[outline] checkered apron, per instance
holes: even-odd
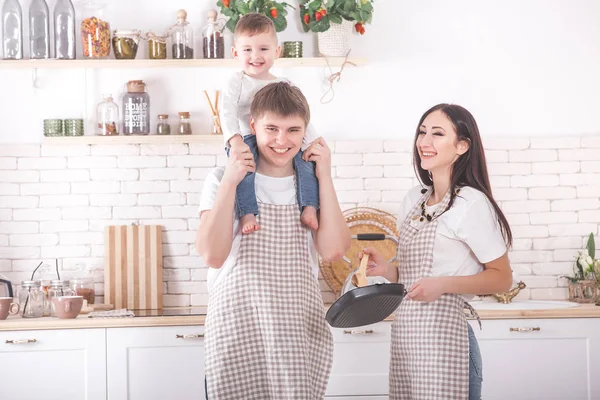
[[[469,392],[469,350],[467,324],[463,310],[465,303],[461,296],[453,294],[444,294],[438,300],[428,303],[405,299],[397,310],[392,327],[392,340],[390,370],[390,400],[467,400]],[[432,192],[430,188],[415,205],[400,228],[398,252],[399,262],[399,281],[408,288],[421,278],[431,276],[437,219],[420,221],[422,202],[427,200]],[[450,199],[449,191],[440,205],[440,212],[446,208]]]
[[[281,206],[258,203],[260,230],[248,235],[243,235],[236,263],[224,281],[214,288],[210,295],[205,333],[207,391],[209,400],[284,399],[297,399],[316,400],[324,397],[333,359],[333,344],[331,332],[326,324],[323,302],[310,260],[307,228],[301,223],[298,205]]]

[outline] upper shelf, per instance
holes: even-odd
[[[44,137],[43,144],[62,145],[75,145],[88,144],[92,145],[99,144],[109,145],[130,144],[172,144],[195,143],[200,143],[215,140],[223,141],[223,135],[217,135],[198,134],[194,135],[160,135],[153,134],[149,135],[131,135],[103,136],[87,135],[76,137]]]
[[[240,66],[239,61],[234,59],[204,59],[182,60],[171,59],[157,60],[144,59],[124,60],[109,59],[103,60],[88,59],[74,60],[64,60],[49,59],[45,60],[0,60],[0,69],[33,69],[37,68],[44,69],[65,69],[69,68],[74,69],[97,68],[171,68],[235,68]],[[314,58],[280,58],[275,61],[274,68],[309,67],[324,67],[328,65],[338,67],[342,65],[345,59],[344,57],[316,57]],[[358,66],[366,64],[366,60],[358,58],[349,58],[347,61]]]

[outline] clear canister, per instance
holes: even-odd
[[[22,281],[19,293],[19,302],[21,310],[21,314],[23,318],[38,318],[43,316],[46,302],[46,296],[44,292],[41,288],[41,281]]]

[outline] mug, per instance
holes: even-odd
[[[16,303],[13,302],[13,298],[11,297],[0,297],[0,320],[4,320],[7,318],[9,314],[13,315],[18,313],[20,310],[20,305]],[[16,310],[13,311],[13,309],[16,305]]]
[[[76,318],[79,314],[82,308],[83,304],[83,296],[59,296],[57,297],[53,297],[51,300],[54,306],[55,314],[58,318],[65,319],[69,319]]]

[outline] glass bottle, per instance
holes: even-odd
[[[160,135],[170,135],[171,131],[170,129],[169,116],[166,114],[159,114],[158,117],[157,130],[157,134]]]
[[[148,42],[149,59],[167,59],[167,47],[168,35],[162,36],[157,35],[152,32],[149,32],[145,35]]]
[[[191,125],[190,120],[190,113],[188,112],[179,112],[179,122],[178,133],[181,135],[191,135],[192,133]]]
[[[41,281],[21,281],[21,288],[19,294],[19,302],[21,310],[21,314],[23,318],[35,318],[42,317],[44,313],[46,301],[44,292],[41,289]]]
[[[171,28],[172,50],[172,59],[193,59],[194,44],[193,39],[193,31],[191,26],[187,20],[187,12],[184,10],[179,10],[176,15],[177,17],[177,23]]]
[[[104,95],[104,100],[98,104],[96,112],[96,134],[99,135],[109,136],[118,135],[118,130],[119,112],[117,104],[113,100],[112,94]]]
[[[74,291],[76,296],[82,296],[84,300],[87,300],[88,305],[95,304],[95,291],[93,279],[92,277],[81,277],[83,278],[70,279],[70,288]]]
[[[137,134],[146,135],[150,133],[150,99],[149,95],[146,91],[146,84],[141,80],[132,80],[127,83],[127,91],[123,96],[123,111],[124,115],[123,122],[123,134],[128,135]]]
[[[67,280],[51,280],[51,286],[48,295],[47,300],[49,304],[48,308],[49,308],[50,312],[50,316],[55,316],[55,311],[54,306],[52,302],[52,298],[56,297],[69,296],[74,296],[75,292],[70,286],[70,282]]]
[[[23,59],[23,35],[22,10],[18,0],[5,0],[2,9],[2,42],[3,58],[6,60],[18,60]]]
[[[206,59],[224,59],[224,39],[222,31],[224,27],[216,20],[217,16],[217,12],[211,9],[208,13],[208,21],[207,26],[202,30],[203,42],[203,57]]]
[[[30,59],[46,59],[50,58],[50,38],[49,29],[50,23],[49,10],[45,0],[32,0],[29,9],[29,25],[30,47]]]
[[[94,0],[89,0],[82,6],[81,35],[82,49],[84,58],[101,59],[105,59],[110,55],[111,37],[110,25],[104,15],[105,6],[101,4],[96,4]]]
[[[75,30],[75,11],[71,0],[58,0],[55,5],[53,13],[54,25],[54,53],[56,59],[76,59]]]

